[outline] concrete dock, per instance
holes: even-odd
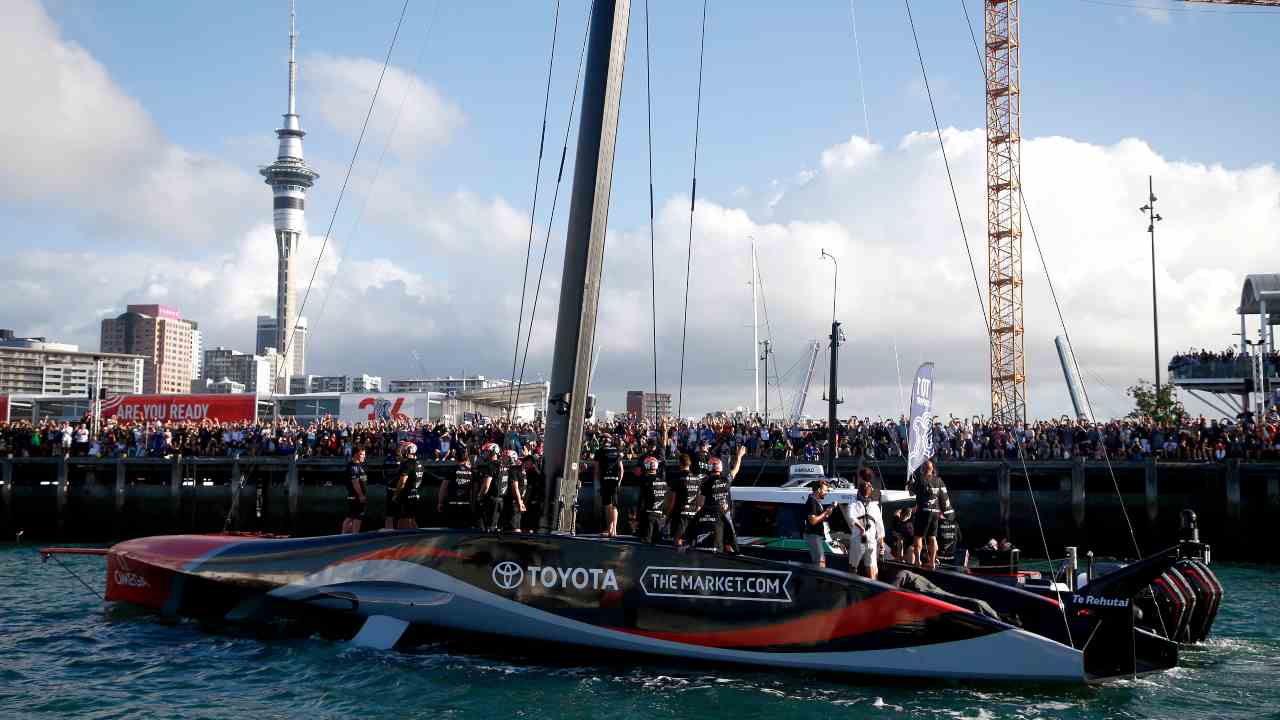
[[[1125,507],[1143,553],[1174,544],[1182,508],[1198,512],[1203,538],[1213,545],[1216,557],[1274,562],[1268,530],[1280,527],[1280,463],[1203,463],[1125,462],[1108,464],[1079,460],[1026,463],[1014,461],[939,463],[939,470],[956,504],[966,546],[976,546],[993,537],[1010,537],[1030,556],[1044,555],[1036,520],[1037,509],[1053,555],[1070,543],[1102,555],[1132,555],[1133,542],[1119,504]],[[270,458],[80,459],[0,459],[0,538],[8,539],[104,542],[154,534],[234,531],[257,531],[295,535],[317,535],[337,532],[346,510],[343,460]],[[394,470],[394,464],[369,463],[370,497],[366,529],[382,527],[386,484]],[[735,485],[777,485],[785,478],[787,462],[747,459]],[[595,494],[588,475],[580,499],[580,530],[589,531],[599,526]],[[453,463],[426,463],[423,497],[433,499],[440,481],[455,472]],[[883,473],[888,488],[902,488],[905,471],[901,462],[870,464]],[[460,518],[436,516],[433,500],[422,502],[421,526],[455,525]],[[621,497],[624,508],[635,505],[638,493],[629,472]],[[859,462],[842,458],[838,470],[847,477],[858,469]]]

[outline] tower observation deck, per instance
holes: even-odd
[[[295,256],[306,233],[304,208],[306,195],[319,175],[305,162],[303,154],[303,132],[296,109],[296,82],[297,78],[295,12],[291,0],[288,73],[288,103],[283,125],[276,133],[279,140],[277,160],[259,169],[266,183],[271,186],[273,197],[273,220],[278,256],[276,315],[276,346],[280,359],[279,365],[274,371],[273,388],[276,393],[287,393],[290,375],[294,372],[305,372],[305,360],[295,361],[295,353],[305,352],[305,348],[296,347],[292,340],[298,313],[293,285]]]

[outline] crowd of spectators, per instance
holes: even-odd
[[[1191,349],[1176,354],[1171,358],[1167,368],[1171,376],[1191,378],[1198,377],[1221,378],[1247,377],[1252,373],[1249,366],[1250,356],[1240,353],[1237,347],[1233,346],[1220,351],[1212,351],[1205,349]],[[1263,362],[1270,375],[1280,370],[1280,353],[1272,351],[1263,353]]]
[[[393,457],[404,440],[416,443],[421,460],[450,462],[473,455],[487,442],[507,444],[521,453],[540,454],[542,440],[540,423],[490,421],[456,424],[416,420],[351,424],[328,418],[316,421],[128,423],[107,419],[95,437],[87,421],[17,421],[0,424],[0,457],[228,457],[347,457],[356,446],[364,448],[371,460]],[[1247,415],[1234,421],[1187,417],[1179,423],[1155,423],[1148,420],[1124,419],[1092,423],[1063,418],[1006,426],[978,418],[950,418],[932,423],[933,443],[940,461],[1089,459],[1140,460],[1150,457],[1172,461],[1203,462],[1236,458],[1248,460],[1280,459],[1280,415],[1274,410],[1257,421]],[[826,422],[768,422],[750,417],[708,417],[698,421],[665,421],[668,455],[704,445],[714,454],[729,455],[744,445],[750,457],[818,462],[825,456],[828,436]],[[854,417],[840,423],[836,456],[876,462],[896,460],[906,453],[908,426],[905,419]],[[622,417],[588,423],[584,436],[584,459],[608,442],[618,448],[626,461],[658,453],[662,435],[659,423]]]

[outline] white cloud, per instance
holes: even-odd
[[[231,218],[243,218],[250,197],[261,198],[250,177],[225,162],[185,150],[165,138],[142,106],[117,86],[108,71],[82,47],[65,39],[43,8],[32,0],[13,0],[6,4],[0,29],[0,82],[5,88],[6,109],[0,116],[0,203],[18,206],[42,202],[69,206],[71,220],[105,234],[170,240],[179,233],[184,241],[202,243],[217,239],[217,229]]]
[[[385,138],[399,115],[390,151],[401,157],[418,157],[446,143],[465,122],[464,114],[457,105],[443,96],[436,87],[409,71],[392,65],[387,70],[373,113],[368,138]],[[304,63],[307,100],[322,120],[352,138],[358,136],[383,64],[372,59],[315,55]]]

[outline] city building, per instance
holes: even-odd
[[[192,377],[194,381],[203,378],[203,333],[197,327],[193,327],[192,332],[192,346],[193,352]]]
[[[258,315],[256,321],[256,333],[255,354],[263,356],[267,355],[268,349],[274,349],[278,354],[282,351],[277,346],[276,318],[272,316]],[[291,370],[290,376],[306,375],[305,354],[308,338],[307,319],[304,315],[297,319],[292,345],[293,364]]]
[[[382,378],[365,374],[359,375],[342,375],[330,376],[308,375],[296,376],[290,379],[290,394],[323,393],[354,393],[381,392],[382,386]]]
[[[627,392],[626,399],[626,412],[632,416],[646,418],[671,416],[672,405],[670,393],[653,393],[640,390],[632,390]]]
[[[298,322],[294,290],[295,258],[306,233],[305,216],[305,197],[319,174],[304,161],[302,131],[296,105],[297,65],[295,60],[297,40],[294,24],[294,16],[291,9],[290,20],[288,75],[288,103],[283,125],[276,133],[279,143],[277,158],[270,164],[261,168],[260,172],[273,192],[273,221],[278,255],[275,346],[282,359],[275,378],[275,391],[282,394],[288,391],[290,375],[305,373],[305,343],[289,342],[289,334]]]
[[[13,330],[0,328],[0,347],[38,349],[74,352],[80,351],[78,345],[65,343],[50,342],[44,337],[18,337]]]
[[[451,394],[501,387],[510,387],[511,382],[505,379],[491,378],[481,375],[476,376],[446,377],[392,380],[388,383],[387,392],[437,392]]]
[[[227,378],[215,381],[208,379],[200,379],[193,382],[191,391],[196,394],[205,393],[238,394],[247,393],[246,384]]]
[[[143,393],[187,393],[193,379],[192,373],[195,363],[192,356],[195,350],[197,323],[183,319],[178,309],[158,305],[127,305],[125,314],[102,320],[100,348],[103,353],[141,355],[145,360],[143,387]]]
[[[101,385],[109,394],[139,394],[144,388],[144,358],[134,355],[82,352],[60,343],[34,343],[29,346],[16,346],[0,343],[0,394],[13,395],[54,395],[90,397],[95,383],[96,359],[102,358],[102,372]]]
[[[207,382],[218,382],[226,380],[243,385],[243,391],[264,395],[270,394],[273,374],[278,357],[273,348],[268,348],[267,355],[251,355],[220,346],[204,352],[204,371],[203,380]]]

